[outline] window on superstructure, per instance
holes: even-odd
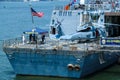
[[[82,19],[83,24],[90,22],[89,21],[89,15],[87,14],[83,14]]]
[[[68,11],[61,12],[63,11],[59,11],[59,16],[72,16],[72,12],[70,11],[66,12]]]
[[[70,12],[72,11],[68,12],[68,16],[72,16],[72,12]]]
[[[63,16],[67,16],[67,11],[64,11],[63,14]]]
[[[62,11],[59,11],[59,16],[62,16]]]
[[[51,30],[50,33],[52,34],[56,34],[56,28],[53,27],[55,26],[51,26]]]

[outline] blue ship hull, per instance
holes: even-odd
[[[118,58],[117,57],[114,53],[106,52],[101,52],[97,51],[93,52],[88,52],[91,54],[83,55],[86,52],[82,51],[58,51],[50,50],[46,51],[42,50],[38,51],[40,50],[22,49],[15,50],[9,49],[5,51],[12,51],[12,53],[10,54],[6,52],[7,54],[7,56],[16,74],[29,75],[33,75],[50,76],[66,77],[79,78],[80,78],[97,71],[102,69],[116,62]],[[71,69],[69,69],[68,64],[73,64],[74,66],[76,65],[80,65],[79,69],[78,69],[74,67]],[[104,56],[104,60],[101,64],[100,58],[100,54],[98,53],[102,53],[103,58]]]

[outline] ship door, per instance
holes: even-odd
[[[56,34],[56,28],[53,27],[55,26],[51,26],[51,34]]]

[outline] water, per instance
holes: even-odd
[[[44,12],[44,16],[42,18],[34,17],[34,24],[32,24],[31,14],[30,10],[29,3],[17,2],[0,2],[0,80],[78,80],[76,79],[65,78],[49,77],[31,76],[16,76],[5,54],[2,50],[2,40],[13,38],[20,36],[24,30],[28,30],[29,28],[38,27],[49,30],[48,29],[48,27],[53,7],[56,5],[62,5],[67,3],[69,3],[65,1],[63,2],[52,1],[54,2],[32,2],[31,4],[33,8],[37,11],[39,11]],[[98,72],[87,77],[82,79],[77,79],[80,80],[120,80],[120,65],[115,64],[115,65],[100,72]]]

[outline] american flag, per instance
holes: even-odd
[[[76,2],[76,0],[73,1]]]
[[[36,16],[41,17],[45,14],[42,12],[36,12],[32,7],[31,10],[32,16]]]

